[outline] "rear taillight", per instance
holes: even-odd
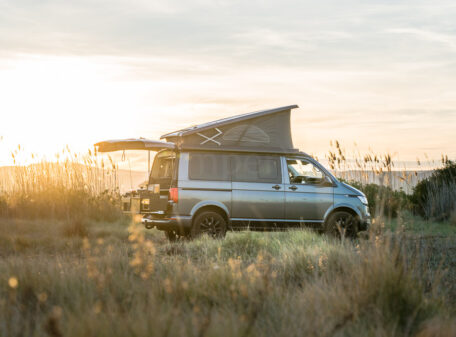
[[[173,201],[175,203],[179,202],[178,201],[178,188],[170,188],[169,191],[169,200]]]

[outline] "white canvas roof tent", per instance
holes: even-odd
[[[123,150],[139,150],[158,151],[162,149],[198,150],[275,153],[298,153],[299,149],[294,149],[291,134],[290,119],[290,110],[298,108],[297,104],[270,109],[258,111],[222,119],[186,128],[162,135],[161,138],[167,141],[158,141],[141,138],[137,139],[111,140],[101,142],[94,144],[99,152],[109,152]]]

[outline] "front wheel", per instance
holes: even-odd
[[[348,212],[344,211],[336,211],[329,217],[325,224],[324,232],[327,234],[338,237],[345,237],[356,238],[359,230],[359,220],[357,216],[355,216]]]
[[[203,212],[195,217],[192,227],[191,232],[191,237],[194,238],[206,234],[213,238],[224,238],[226,234],[226,227],[227,227],[225,219],[219,213],[211,211],[206,211],[208,212]]]

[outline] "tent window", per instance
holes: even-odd
[[[279,157],[263,156],[241,155],[232,156],[232,173],[233,181],[244,182],[276,183],[281,183],[281,176],[280,161]]]
[[[190,153],[189,162],[189,178],[194,180],[225,181],[231,181],[230,173],[229,156],[224,154],[204,153]]]
[[[234,127],[228,130],[223,137],[224,140],[231,141],[242,142],[265,143],[270,143],[270,138],[267,133],[257,126],[253,125],[243,124]]]

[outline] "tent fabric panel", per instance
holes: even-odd
[[[291,136],[290,123],[290,110],[287,110],[274,113],[232,123],[221,126],[217,126],[203,131],[180,137],[173,137],[166,138],[167,141],[180,142],[179,146],[183,149],[188,148],[195,148],[221,150],[226,149],[237,150],[235,149],[255,151],[286,152],[295,152]]]
[[[162,135],[160,139],[175,137],[180,136],[186,136],[209,129],[216,127],[220,127],[227,124],[230,124],[255,118],[283,111],[288,111],[292,109],[298,108],[298,105],[290,105],[276,108],[247,113],[217,120],[186,128]]]

